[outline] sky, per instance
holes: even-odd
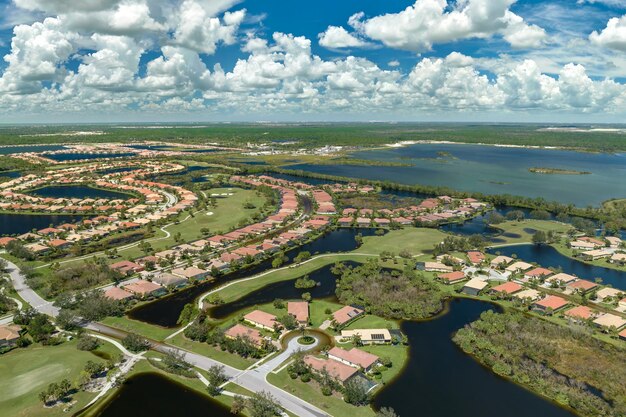
[[[626,119],[626,0],[171,0],[0,0],[0,123],[228,121],[460,121],[572,123],[619,123]]]

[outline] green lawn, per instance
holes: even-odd
[[[564,243],[560,242],[551,245],[558,251],[562,254],[568,257],[573,258],[581,262],[588,264],[611,269],[615,269],[621,271],[626,271],[626,266],[619,266],[618,264],[608,263],[607,258],[590,261],[577,257],[574,257],[574,253],[577,251],[568,248]]]
[[[104,361],[91,353],[77,350],[75,341],[70,341],[57,346],[42,346],[38,344],[34,344],[26,348],[17,349],[0,356],[0,408],[2,416],[19,416],[23,417],[38,416],[54,416],[69,415],[62,411],[64,407],[44,408],[38,398],[38,394],[53,382],[58,382],[66,378],[73,384],[87,361]],[[77,402],[72,408],[73,412],[78,410],[94,397],[95,393],[79,392],[72,397]],[[104,341],[98,350],[109,355],[116,355],[120,352],[113,346]]]
[[[176,329],[171,329],[158,326],[131,319],[125,316],[119,317],[107,317],[101,321],[102,323],[127,332],[136,333],[156,341],[163,341],[168,336],[173,333]]]
[[[258,360],[256,359],[247,359],[235,354],[223,351],[206,343],[197,342],[187,339],[181,334],[180,334],[167,341],[169,344],[212,358],[238,369],[245,369]]]

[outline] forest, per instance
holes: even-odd
[[[565,406],[570,407],[583,416],[605,416],[616,417],[626,415],[626,350],[591,337],[590,330],[582,326],[564,327],[520,313],[496,313],[487,310],[479,319],[457,332],[453,339],[456,344],[499,375],[518,383]]]

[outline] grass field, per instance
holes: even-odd
[[[495,226],[509,236],[503,235],[497,237],[506,240],[502,245],[523,243],[527,243],[531,242],[534,231],[543,231],[545,232],[552,231],[556,233],[565,233],[573,228],[572,226],[562,223],[551,221],[528,219],[527,220],[517,221],[508,221]]]
[[[73,384],[87,361],[104,361],[91,353],[77,350],[75,341],[70,341],[57,346],[43,346],[35,344],[25,348],[17,349],[0,356],[0,405],[1,415],[26,417],[37,416],[60,416],[69,414],[63,412],[63,406],[44,408],[37,395],[52,382],[58,382],[66,378]],[[74,411],[78,410],[94,397],[95,393],[80,392],[72,396],[77,403],[72,407]],[[98,350],[111,355],[116,355],[120,353],[113,345],[103,342]]]
[[[136,333],[156,341],[162,341],[169,335],[173,333],[176,330],[153,325],[139,321],[131,319],[125,316],[119,317],[107,317],[100,321],[104,324],[127,332]]]
[[[427,228],[418,228],[408,227],[403,229],[390,231],[383,236],[369,236],[363,238],[363,245],[354,252],[357,253],[364,253],[379,254],[384,251],[389,251],[397,254],[404,249],[413,255],[417,255],[423,253],[428,253],[438,243],[442,241],[447,235],[439,230]]]

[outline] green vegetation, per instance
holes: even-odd
[[[337,282],[336,294],[341,303],[348,305],[362,305],[367,312],[382,317],[396,319],[416,319],[429,317],[435,314],[443,308],[443,296],[435,284],[409,266],[401,272],[383,270],[377,261],[372,260],[361,266],[353,268],[345,266],[338,266],[334,268],[334,272],[341,275]]]
[[[480,320],[461,330],[454,336],[454,341],[465,351],[498,374],[521,384],[564,405],[574,409],[583,416],[623,416],[626,412],[626,386],[623,382],[626,377],[624,365],[625,350],[592,338],[584,328],[559,326],[518,313],[499,314],[489,311],[482,314]]]
[[[588,175],[592,172],[584,171],[580,171],[564,169],[554,168],[537,167],[533,167],[528,170],[533,173],[544,174],[548,174],[571,175]]]
[[[3,355],[0,360],[0,408],[4,415],[11,416],[36,417],[47,416],[54,417],[68,414],[62,411],[67,405],[48,408],[43,407],[38,395],[41,391],[45,390],[53,383],[58,383],[64,379],[73,384],[77,381],[87,362],[96,358],[91,352],[76,350],[76,342],[72,341],[54,346],[48,346],[32,345],[26,348],[17,349]],[[77,402],[72,406],[72,410],[78,410],[88,402],[96,394],[81,391],[72,395],[72,399]],[[111,357],[118,352],[113,346],[104,342],[96,351]]]
[[[420,200],[416,198],[400,197],[392,195],[371,194],[367,195],[359,194],[341,194],[338,201],[341,206],[347,208],[355,208],[359,209],[364,208],[376,210],[401,208],[419,204]]]

